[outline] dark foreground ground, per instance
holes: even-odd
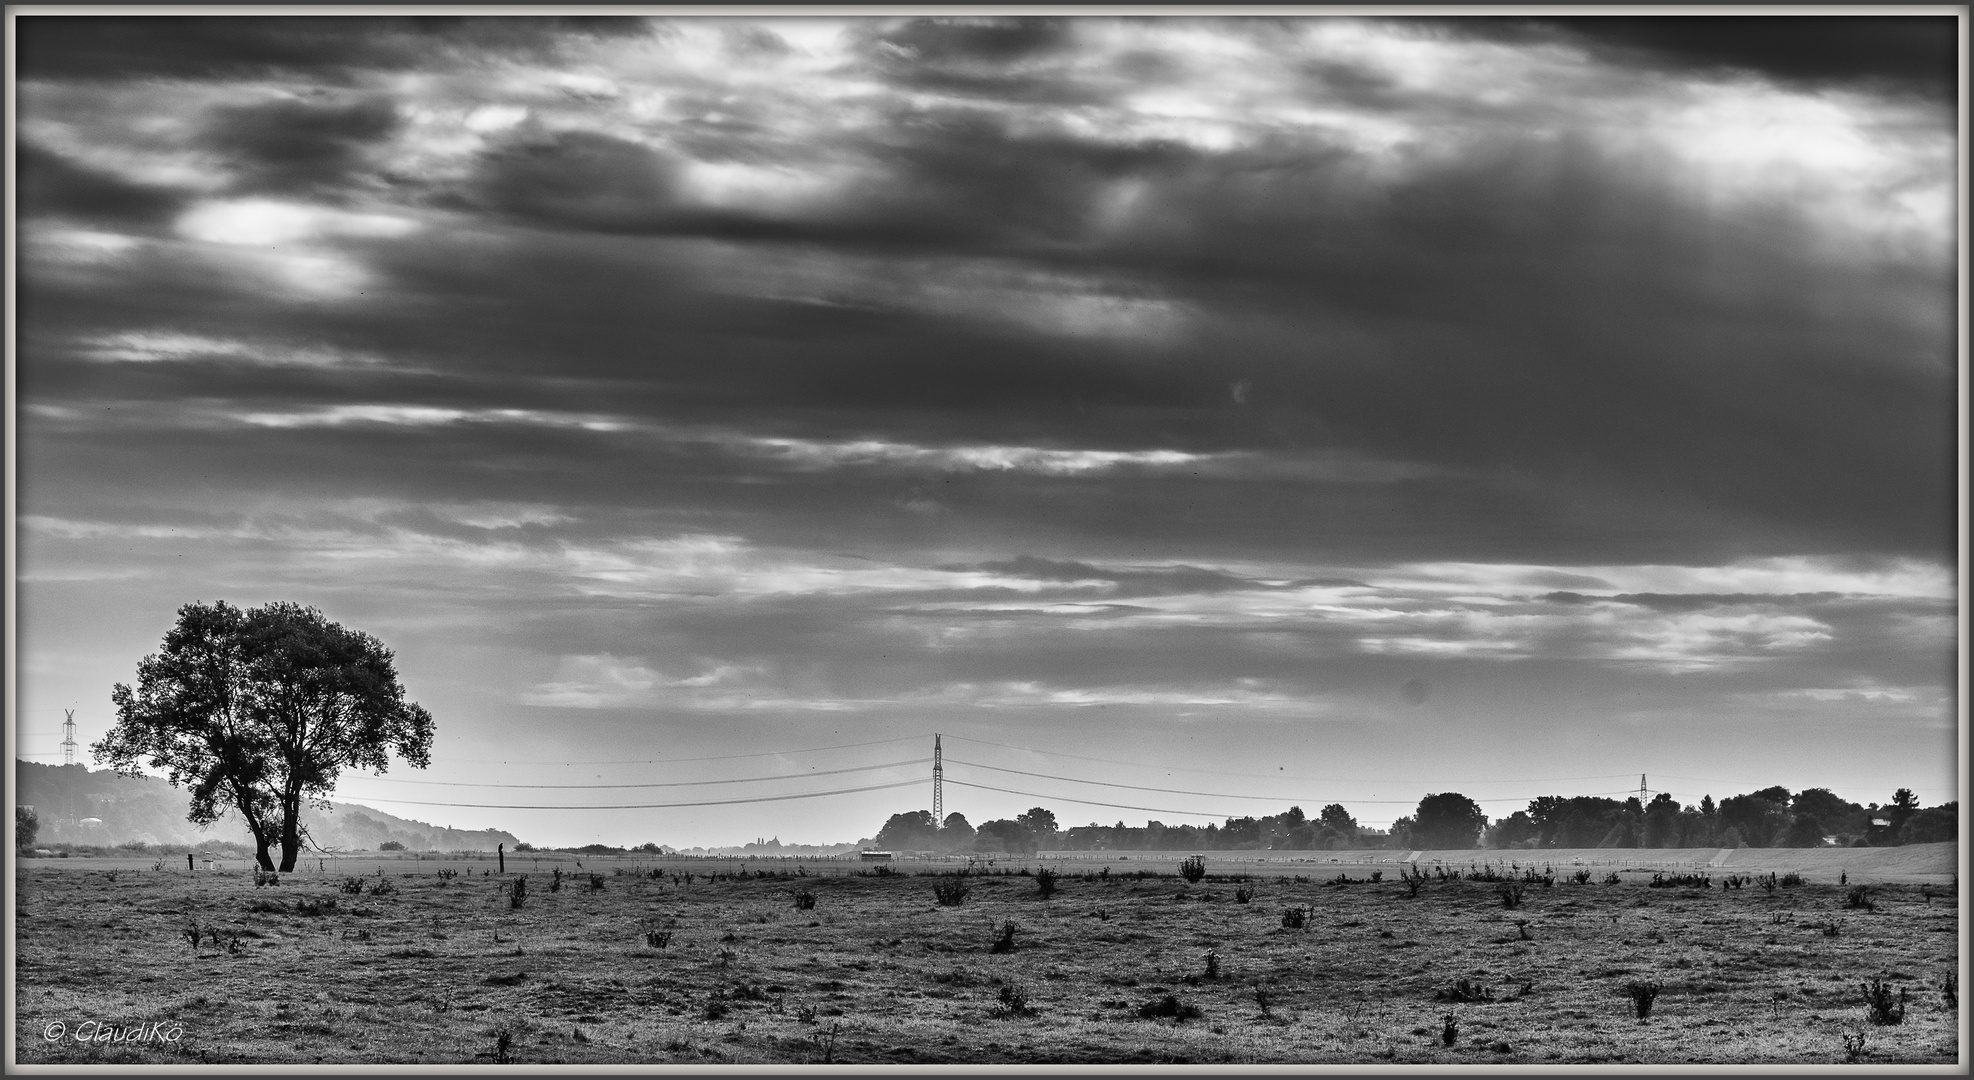
[[[911,864],[881,877],[846,863],[559,860],[510,857],[505,878],[480,861],[348,862],[258,887],[251,872],[84,861],[22,862],[17,876],[15,1061],[29,1063],[1363,1063],[1957,1063],[1959,1015],[1944,986],[1959,970],[1958,880],[1912,853],[1879,875],[1808,872],[1802,884],[1723,886],[1755,869],[1585,865],[1543,854],[1536,864],[1442,859],[1415,892],[1393,864],[1214,864],[1206,881],[1185,883],[1174,860],[1007,862],[956,877],[953,865]],[[1902,1023],[1871,1023],[1866,996],[1875,981],[1895,1014],[1903,992]],[[1705,873],[1708,887],[1652,887],[1653,873]],[[959,904],[939,904],[935,886],[967,890]],[[1648,1019],[1638,1019],[1634,997],[1656,989]],[[1048,899],[1032,868],[1058,872]],[[525,873],[521,907],[510,894]]]

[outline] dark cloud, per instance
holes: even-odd
[[[1683,74],[1753,74],[1796,85],[1855,85],[1946,100],[1954,95],[1958,68],[1959,27],[1953,15],[1921,14],[1879,15],[1760,15],[1756,14],[1652,15],[1598,15],[1591,16],[1437,17],[1427,20],[1448,32],[1515,42],[1565,42],[1588,47],[1610,62]]]
[[[177,215],[187,205],[188,195],[183,191],[156,185],[134,183],[110,173],[92,169],[23,138],[16,143],[16,199],[23,217],[56,216],[106,223],[128,228],[155,228]]]
[[[206,146],[237,161],[241,176],[235,188],[247,191],[325,191],[333,195],[340,192],[363,163],[367,148],[392,136],[401,125],[395,104],[387,98],[370,97],[348,101],[305,98],[218,109],[207,118],[201,141]]]
[[[223,16],[25,15],[16,20],[16,67],[21,78],[117,81],[146,78],[185,79],[234,79],[296,74],[338,83],[363,69],[404,70],[462,55],[487,52],[547,57],[554,55],[562,38],[633,36],[650,32],[650,25],[640,17],[440,16]]]

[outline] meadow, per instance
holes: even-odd
[[[241,866],[209,871],[147,860],[20,860],[16,876],[14,1059],[19,1063],[174,1064],[1220,1064],[1957,1063],[1960,1059],[1958,853],[1953,845],[1847,851],[1741,851],[1707,866],[1709,852],[1437,852],[1407,864],[1401,852],[1205,860],[1199,880],[1186,880],[1181,853],[903,863],[878,869],[843,860],[722,860],[509,855],[504,876],[487,859],[342,859],[269,880]]]

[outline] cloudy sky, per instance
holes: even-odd
[[[433,768],[346,778],[342,795],[414,818],[555,843],[830,841],[869,836],[890,812],[927,807],[931,733],[947,735],[947,806],[977,822],[1043,804],[1065,821],[1188,821],[1337,802],[1382,825],[1429,791],[1460,790],[1502,816],[1534,796],[1667,788],[1688,801],[1782,783],[1876,802],[1909,785],[1929,804],[1956,797],[1957,68],[1954,19],[1049,18],[20,17],[17,28],[19,753],[57,762],[63,708],[89,743],[112,722],[109,695],[191,601],[303,601],[394,646],[407,690],[439,720]],[[913,787],[711,807],[655,807],[905,783]]]

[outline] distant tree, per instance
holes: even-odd
[[[1916,811],[1906,822],[1900,836],[1900,842],[1909,844],[1951,841],[1957,839],[1958,805],[1955,800],[1941,806]]]
[[[1307,820],[1303,810],[1300,806],[1292,806],[1278,818],[1286,829],[1292,830],[1303,825]]]
[[[1358,831],[1359,825],[1342,804],[1331,803],[1323,807],[1319,814],[1319,819],[1322,824],[1347,837],[1352,836]]]
[[[169,784],[190,786],[190,821],[209,825],[229,809],[239,812],[255,841],[257,863],[264,871],[277,869],[269,849],[280,846],[280,871],[292,871],[301,848],[300,814],[304,801],[324,805],[344,767],[385,772],[392,751],[419,769],[428,766],[435,727],[428,711],[404,699],[391,652],[375,638],[328,621],[318,610],[284,602],[244,611],[221,602],[185,605],[160,651],[139,661],[137,686],[115,685],[116,725],[91,751],[122,775],[141,776],[143,767],[166,770]]]
[[[1480,834],[1487,822],[1486,816],[1479,806],[1463,794],[1448,792],[1428,795],[1421,800],[1416,811],[1412,832],[1413,842],[1424,849],[1469,849],[1477,846]]]
[[[1895,791],[1890,805],[1887,809],[1887,814],[1890,824],[1890,832],[1897,842],[1903,842],[1902,837],[1904,828],[1908,820],[1920,810],[1920,803],[1915,794],[1909,789],[1901,787]]]
[[[975,850],[987,853],[1002,852],[1013,854],[1033,854],[1037,849],[1036,839],[1028,827],[1019,820],[999,819],[986,822],[979,826],[974,844]]]
[[[1749,847],[1771,847],[1777,843],[1789,823],[1787,788],[1776,787],[1723,800],[1719,805],[1719,816],[1723,827],[1735,829]]]
[[[32,807],[16,806],[16,849],[31,850],[34,846],[38,837],[39,821],[37,812]]]
[[[1797,793],[1791,801],[1790,808],[1797,815],[1806,814],[1814,818],[1830,833],[1843,834],[1858,834],[1865,831],[1868,819],[1865,808],[1855,803],[1845,800],[1824,788],[1810,788]]]
[[[878,833],[874,842],[879,848],[898,850],[910,850],[929,849],[935,846],[938,836],[938,828],[929,809],[893,814]]]
[[[1411,850],[1414,846],[1414,819],[1408,815],[1395,820],[1386,834],[1389,848]]]
[[[382,851],[397,852],[406,850],[406,845],[400,841],[390,840],[380,844],[378,850]]]
[[[1486,832],[1485,843],[1489,848],[1504,848],[1519,847],[1535,839],[1538,835],[1537,827],[1526,811],[1517,811],[1512,815],[1497,820]]]
[[[1794,814],[1774,846],[1794,848],[1812,848],[1825,846],[1826,825],[1814,816],[1806,813]]]
[[[1641,840],[1643,846],[1663,848],[1677,846],[1681,840],[1680,804],[1668,794],[1662,792],[1657,794],[1645,809]]]
[[[1055,815],[1045,808],[1035,807],[1017,816],[1017,820],[1027,827],[1038,840],[1046,840],[1052,837],[1059,831]]]
[[[952,849],[962,848],[972,843],[976,835],[976,830],[961,813],[955,812],[948,815],[940,827],[939,840],[941,847]]]

